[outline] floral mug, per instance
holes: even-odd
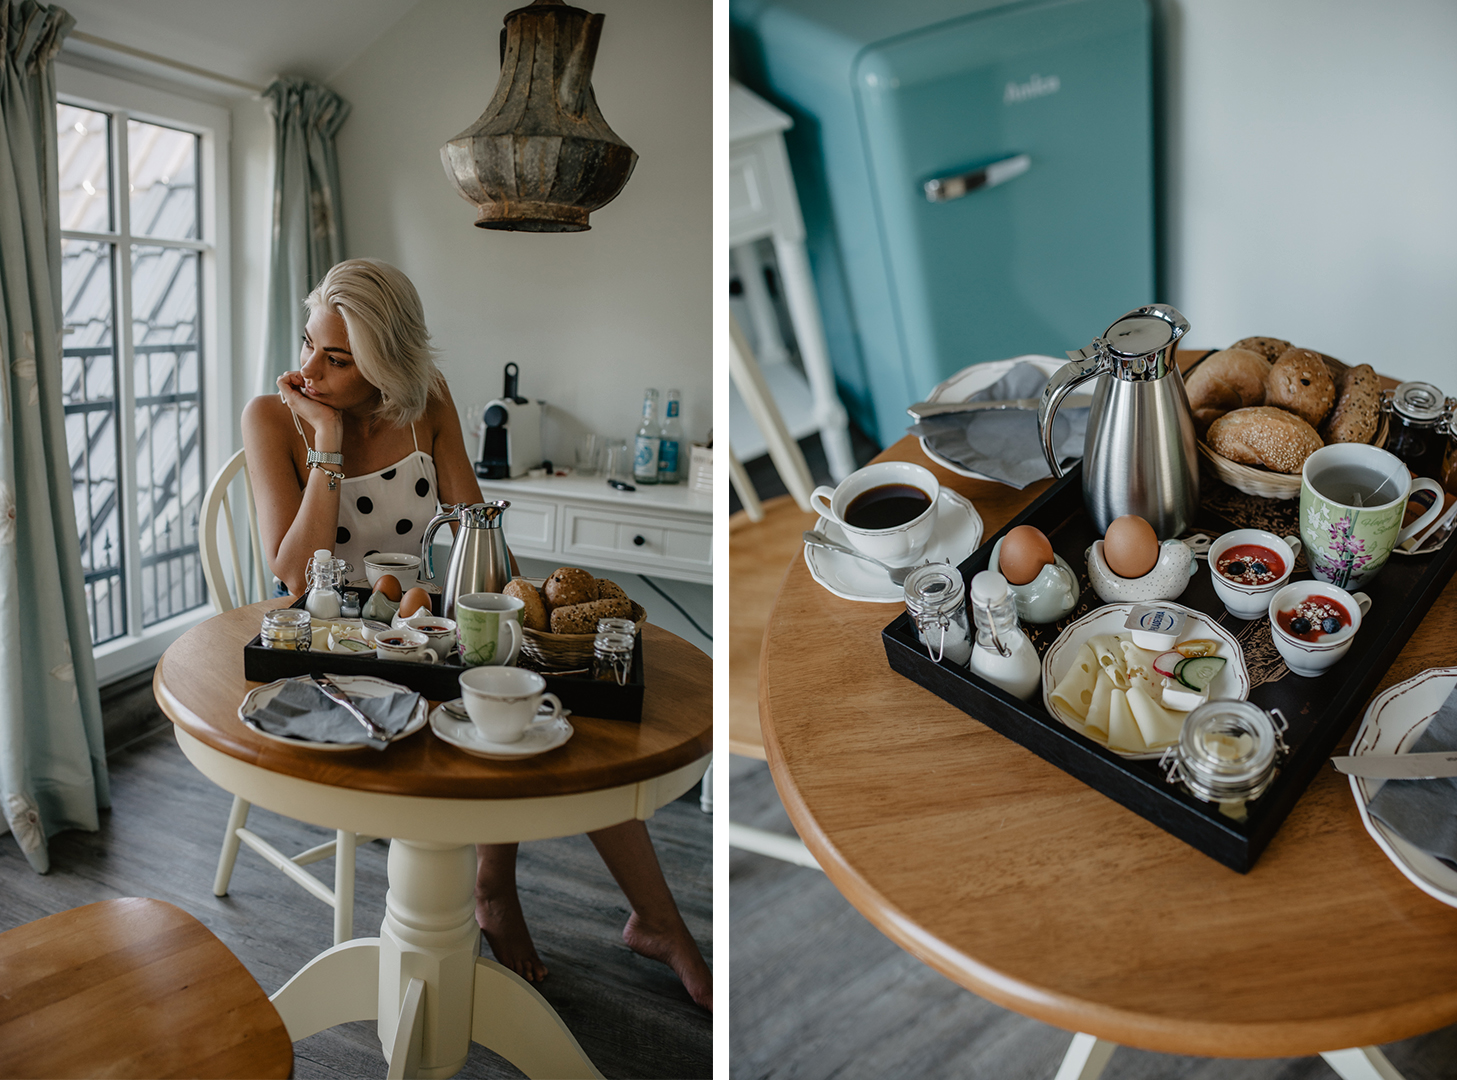
[[[1442,487],[1432,478],[1413,479],[1405,464],[1393,454],[1365,443],[1338,443],[1322,447],[1310,455],[1303,466],[1299,506],[1299,533],[1313,576],[1345,590],[1365,585],[1377,574],[1397,546],[1429,525],[1443,509]],[[1431,490],[1436,497],[1433,506],[1405,528],[1401,525],[1411,493],[1421,489]]]

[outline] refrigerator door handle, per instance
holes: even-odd
[[[1025,153],[1006,158],[970,172],[928,180],[922,186],[927,201],[935,203],[951,201],[962,197],[975,190],[997,186],[1025,173],[1031,166],[1031,156]]]

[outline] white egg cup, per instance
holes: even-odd
[[[1270,619],[1271,635],[1277,650],[1293,673],[1306,677],[1318,677],[1335,664],[1346,654],[1361,625],[1363,616],[1373,606],[1370,597],[1363,592],[1352,593],[1317,579],[1290,583],[1278,590],[1269,600],[1267,611]],[[1352,624],[1331,635],[1321,635],[1322,640],[1309,642],[1298,639],[1282,629],[1276,617],[1280,609],[1287,608],[1311,596],[1323,597],[1340,603],[1351,616]]]
[[[1054,564],[1045,565],[1032,581],[1018,586],[1008,581],[1008,589],[1013,597],[1019,620],[1025,624],[1044,624],[1056,622],[1075,609],[1080,593],[1077,576],[1062,557],[1054,553]],[[1003,575],[999,563],[999,557],[1004,537],[996,542],[991,553],[988,568]]]
[[[1180,539],[1163,540],[1155,566],[1141,577],[1132,579],[1119,576],[1108,565],[1104,556],[1104,540],[1098,539],[1087,551],[1087,568],[1092,588],[1105,603],[1135,603],[1175,599],[1183,593],[1197,569],[1192,549]]]
[[[1293,572],[1295,560],[1302,547],[1300,539],[1294,535],[1283,538],[1267,531],[1255,529],[1236,529],[1221,535],[1210,546],[1207,559],[1215,592],[1231,615],[1244,620],[1254,620],[1266,616],[1271,596],[1285,585]],[[1260,585],[1248,585],[1232,581],[1217,571],[1217,559],[1231,548],[1243,544],[1253,544],[1268,548],[1284,561],[1285,572],[1276,580]]]

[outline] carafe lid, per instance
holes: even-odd
[[[1170,306],[1154,304],[1141,307],[1126,314],[1109,327],[1102,336],[1108,351],[1115,356],[1126,358],[1144,357],[1159,352],[1178,340],[1189,330],[1189,324],[1179,312]]]

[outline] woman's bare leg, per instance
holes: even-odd
[[[630,902],[632,911],[623,933],[624,941],[638,954],[667,964],[678,976],[694,1001],[706,1009],[712,1010],[712,981],[709,969],[685,924],[664,878],[644,821],[633,820],[588,834],[608,868]]]
[[[496,960],[531,982],[539,982],[549,973],[535,949],[522,912],[516,885],[517,844],[477,844],[478,868],[475,892],[477,921]]]

